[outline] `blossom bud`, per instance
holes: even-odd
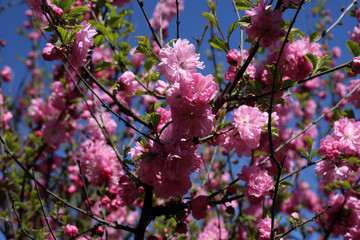
[[[54,13],[56,17],[61,18],[63,14],[63,10],[60,8],[56,8],[55,10],[54,8]]]
[[[229,195],[232,195],[236,193],[236,190],[235,186],[232,185],[228,187],[226,192],[228,196]]]
[[[57,51],[54,46],[54,45],[50,44],[52,43],[46,43],[47,47],[44,48],[42,52],[43,59],[46,61],[53,61],[57,59],[58,59],[58,55]]]
[[[299,220],[300,219],[299,214],[298,212],[293,212],[293,214],[292,212],[290,216],[295,220]]]
[[[178,223],[175,229],[175,233],[176,232],[180,234],[186,234],[188,230],[188,227],[186,223],[185,222],[181,222],[179,223]]]
[[[96,231],[96,235],[101,236],[104,234],[104,230],[102,226],[99,226]]]
[[[352,71],[357,74],[358,73],[360,73],[360,57],[355,57],[352,62],[351,65]]]

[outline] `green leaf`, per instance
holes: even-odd
[[[251,16],[246,15],[244,16],[240,19],[240,22],[241,26],[246,27],[248,27],[251,23]]]
[[[346,180],[342,181],[338,180],[334,180],[334,183],[336,183],[343,186],[348,188],[351,189],[351,183],[350,185],[349,181]]]
[[[309,158],[308,153],[305,149],[299,147],[297,150],[303,154],[306,159],[308,159]]]
[[[285,181],[281,181],[283,182],[280,182],[280,186],[284,188],[293,187],[293,184],[289,182]]]
[[[64,13],[68,12],[71,7],[75,2],[77,0],[60,0],[59,5],[59,6],[63,11]]]
[[[215,25],[217,25],[216,17],[211,13],[205,12],[204,12],[200,15],[203,17],[207,18],[209,21]]]
[[[292,87],[298,85],[297,82],[295,82],[291,80],[285,80],[282,84],[282,89],[287,89]]]
[[[312,64],[314,69],[316,69],[316,68],[318,65],[318,59],[316,55],[312,53],[309,53],[305,55],[305,58]]]
[[[319,154],[319,150],[318,149],[314,151],[313,151],[310,158],[312,159],[317,155]]]
[[[238,22],[234,22],[233,25],[232,23],[228,31],[227,38],[229,42],[229,39],[234,30],[239,26],[240,26],[240,22],[236,21]]]
[[[57,30],[60,35],[62,39],[62,41],[63,39],[65,43],[66,41],[67,31],[63,28],[59,26],[56,26]]]
[[[115,8],[110,4],[109,3],[105,3],[105,6],[115,15],[117,15]]]
[[[150,56],[156,59],[160,62],[161,61],[160,59],[153,51],[148,38],[148,35],[144,36],[139,36],[139,35],[135,37],[139,39],[139,41],[136,41],[139,45],[136,49],[134,53],[142,53],[146,55],[146,56]]]
[[[157,63],[158,63],[157,59],[151,57],[147,59],[146,60],[144,64],[144,73],[146,73]]]
[[[351,52],[354,56],[355,57],[360,55],[360,46],[356,43],[355,43],[352,41],[351,40],[347,40],[346,43],[347,46]]]
[[[342,113],[342,115],[348,118],[350,118],[354,119],[355,117],[354,111],[350,108],[345,109]]]
[[[76,6],[76,7],[72,9],[68,15],[68,16],[73,17],[78,15],[82,13],[83,12],[89,11],[89,9],[87,7],[83,6]]]
[[[309,138],[310,137],[305,136],[305,140],[307,144],[308,152],[309,153],[310,153],[313,145],[313,139]]]
[[[245,10],[252,9],[253,7],[253,5],[247,0],[237,0],[235,1],[237,9],[240,10]]]
[[[103,61],[99,62],[96,66],[95,72],[96,71],[100,71],[106,69],[108,69],[112,67],[112,63],[108,62],[104,62]]]
[[[104,35],[98,35],[94,38],[94,42],[95,46],[98,46],[102,45],[105,41],[105,39]]]
[[[314,42],[317,37],[319,36],[319,32],[317,31],[313,32],[312,32],[309,37],[309,41],[311,42]]]
[[[227,54],[228,50],[227,43],[226,43],[222,40],[216,37],[214,37],[209,40],[210,45],[215,48],[226,52]]]
[[[352,163],[357,165],[360,166],[360,160],[356,157],[348,157],[350,158],[345,158],[341,160]]]

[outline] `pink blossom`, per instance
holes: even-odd
[[[360,73],[360,57],[356,57],[352,60],[351,67],[352,71],[356,74]]]
[[[139,89],[140,85],[135,79],[135,76],[133,72],[127,71],[123,73],[121,77],[120,76],[117,83],[119,87],[120,92],[121,91],[125,91],[124,92],[129,95],[134,95],[137,90]]]
[[[355,26],[353,31],[349,31],[350,39],[355,42],[355,43],[360,44],[360,26],[358,25],[356,26]]]
[[[12,112],[8,111],[4,113],[3,111],[2,116],[2,123],[1,121],[2,125],[2,129],[8,129],[10,127],[9,123],[10,125],[10,121],[13,117],[13,116]]]
[[[330,160],[334,160],[336,158],[340,156],[342,148],[342,144],[334,139],[331,135],[329,135],[325,137],[327,138],[321,140],[320,143],[320,148],[319,150],[320,154],[324,156]]]
[[[337,82],[344,82],[345,80],[345,74],[339,71],[336,71],[333,75],[333,77],[336,83]]]
[[[132,48],[130,51],[131,56],[130,60],[134,65],[135,69],[140,69],[140,68],[144,63],[144,54],[140,53],[133,53],[135,52],[135,48]]]
[[[268,195],[273,188],[274,184],[271,177],[266,170],[262,170],[258,167],[257,166],[253,166],[249,167],[245,166],[242,169],[242,175],[238,174],[239,178],[247,183],[247,185],[244,190],[244,195],[248,197],[251,201],[256,202],[260,201],[264,196]]]
[[[206,225],[203,232],[200,233],[197,239],[200,240],[227,240],[229,236],[228,237],[229,234],[225,227],[225,225],[222,218],[215,217],[211,219]]]
[[[59,144],[66,141],[66,130],[65,126],[62,122],[57,119],[50,119],[43,125],[41,131],[42,131],[42,135],[45,142],[46,143],[55,147],[58,147]]]
[[[198,220],[202,219],[206,217],[209,204],[207,198],[209,197],[205,195],[199,195],[191,200],[191,209],[193,217],[197,220]]]
[[[80,150],[80,165],[82,173],[88,180],[91,183],[96,186],[101,186],[104,184],[108,184],[111,186],[117,186],[120,178],[122,175],[122,168],[119,162],[113,149],[109,146],[102,140],[91,140],[89,139],[81,144]]]
[[[162,62],[158,66],[159,72],[171,83],[179,82],[181,78],[187,78],[191,77],[191,74],[195,73],[197,68],[203,69],[204,67],[203,62],[199,62],[200,54],[195,53],[195,47],[193,44],[189,44],[189,42],[186,38],[185,40],[179,39],[173,43],[173,47],[166,45],[160,50],[159,55]]]
[[[241,139],[245,143],[247,148],[253,149],[258,148],[260,141],[260,136],[263,131],[263,127],[267,122],[267,113],[263,113],[256,107],[250,107],[246,105],[241,105],[239,108],[234,110],[233,124]]]
[[[360,88],[358,88],[353,94],[348,97],[348,101],[356,107],[354,108],[360,109]],[[346,90],[347,92],[348,93],[352,91],[359,83],[360,85],[360,79],[356,79],[358,80],[354,80],[350,81],[349,85]]]
[[[98,124],[98,121],[102,127],[103,125],[110,137],[111,136],[113,135],[117,126],[116,122],[111,118],[111,114],[108,112],[104,112],[102,113],[97,113],[95,114],[96,120],[92,117],[90,118],[87,126],[86,129],[90,134],[92,136],[98,139],[105,139],[105,137],[100,128]]]
[[[334,122],[334,128],[333,137],[342,144],[344,153],[347,154],[354,154],[360,151],[360,122],[355,121],[354,119],[342,118],[344,119],[338,119],[340,120]]]
[[[259,239],[261,240],[265,240],[270,239],[271,235],[271,218],[267,217],[265,217],[265,218],[261,220],[259,228]],[[277,228],[278,225],[276,221],[274,223],[274,228]]]
[[[170,126],[161,134],[161,141],[165,145],[160,145],[151,141],[148,141],[148,148],[145,148],[137,142],[136,147],[131,149],[131,158],[134,159],[140,157],[141,159],[137,161],[139,168],[138,174],[144,182],[154,187],[154,192],[156,196],[166,198],[172,196],[185,195],[191,186],[190,174],[200,168],[202,161],[196,152],[197,149],[191,141],[187,142],[184,140],[178,140],[177,136],[173,136],[171,127]]]
[[[323,53],[320,49],[320,44],[316,43],[310,43],[309,39],[306,37],[302,39],[286,45],[279,65],[282,69],[284,71],[284,75],[288,77],[294,81],[298,81],[308,76],[313,68],[312,64],[304,57],[308,53],[312,53],[318,57],[322,57]]]
[[[12,79],[12,69],[8,66],[4,66],[2,70],[1,69],[1,73],[0,75],[4,82],[10,82]]]
[[[174,16],[176,16],[177,11],[176,6],[176,0],[168,0],[166,1],[159,1],[155,7],[155,10],[154,10],[152,19],[150,21],[152,26],[155,30],[159,30],[161,28],[162,30],[166,30],[168,28],[169,24],[169,23]],[[181,12],[182,11],[184,7],[183,0],[178,0],[179,6],[179,12]],[[162,20],[162,24],[160,27],[160,17]]]
[[[265,3],[264,0],[261,0],[257,7],[256,7],[250,11],[246,11],[245,14],[251,16],[250,22],[251,22],[249,26],[245,28],[249,39],[254,40],[258,37],[260,38],[259,45],[267,48],[273,50],[272,48],[279,39],[284,36],[286,32],[280,28],[280,24],[282,20],[282,14],[281,10],[271,11]]]
[[[121,7],[125,4],[130,2],[132,0],[113,0],[113,4],[116,6]]]
[[[42,56],[45,61],[53,61],[59,59],[59,55],[57,50],[56,50],[54,45],[50,43],[47,43],[45,48],[42,51]]]
[[[83,22],[82,24],[84,27],[83,29],[79,30],[76,34],[75,40],[71,49],[72,51],[71,57],[70,59],[72,63],[75,67],[79,67],[83,66],[86,62],[86,57],[87,59],[89,49],[93,44],[93,38],[97,33],[95,29],[88,23]]]
[[[49,103],[54,107],[60,110],[64,109],[65,107],[66,100],[65,99],[65,90],[63,85],[62,82],[58,81],[57,81],[52,84],[51,88],[50,88],[52,92],[49,97]]]
[[[67,224],[65,228],[64,234],[68,237],[76,237],[74,236],[78,235],[78,229],[77,227],[73,225]]]
[[[180,82],[180,90],[181,90],[184,97],[188,102],[192,102],[202,104],[208,104],[216,95],[219,90],[219,86],[215,83],[214,78],[211,74],[204,76],[202,74],[198,73],[194,73],[191,77],[192,78],[184,79]]]
[[[33,118],[33,122],[38,123],[42,122],[45,116],[45,108],[44,103],[42,98],[34,98],[32,99],[31,100],[31,105],[29,106],[27,111],[29,116]]]
[[[138,195],[137,193],[135,184],[131,181],[127,175],[120,176],[118,189],[118,194],[121,200],[122,205],[131,205],[136,199]]]
[[[290,2],[291,2],[296,5],[300,4],[301,0],[283,0],[282,2],[284,7],[288,7]]]
[[[334,58],[340,58],[341,56],[341,51],[340,47],[336,46],[332,49]]]
[[[225,79],[229,81],[233,81],[236,75],[236,73],[241,64],[241,52],[235,49],[231,49],[228,53],[226,57],[227,61],[230,65],[224,75]],[[254,79],[256,71],[255,66],[252,64],[253,60],[246,69],[246,73],[250,75],[250,78]],[[246,60],[249,54],[247,50],[243,50],[243,57],[244,61]]]
[[[312,119],[314,116],[316,112],[316,108],[317,106],[316,102],[312,99],[309,99],[307,102],[305,107],[304,108],[304,118],[308,119]]]

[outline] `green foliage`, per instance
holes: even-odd
[[[245,10],[252,9],[253,7],[253,5],[247,0],[235,0],[236,6],[238,10]]]
[[[352,42],[354,41],[348,40],[347,39],[346,44],[347,46],[350,51],[353,55],[355,57],[359,56],[360,54],[360,46],[356,43]]]
[[[139,36],[139,35],[135,37],[139,39],[140,40],[136,41],[139,45],[134,53],[141,53],[147,56],[153,57],[155,59],[159,62],[161,61],[160,59],[153,51],[148,38],[148,35],[144,36]]]
[[[227,53],[229,49],[228,45],[227,44],[227,43],[220,39],[216,37],[214,37],[209,40],[210,45],[215,48],[223,51]]]

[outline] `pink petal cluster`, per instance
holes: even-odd
[[[288,7],[290,2],[291,2],[296,5],[299,4],[300,4],[301,0],[283,0],[282,3],[284,7]]]
[[[353,119],[344,118],[342,119],[338,119],[340,120],[334,122],[334,131],[332,135],[335,139],[341,143],[343,150],[344,154],[355,154],[360,152],[360,122],[356,121]]]
[[[237,109],[235,109],[233,113],[234,113],[233,124],[235,128],[231,137],[234,137],[229,141],[232,141],[236,151],[239,157],[244,154],[247,156],[250,150],[258,147],[260,143],[260,137],[263,130],[264,125],[266,124],[268,120],[267,113],[263,113],[256,107],[251,107],[246,105],[242,105]]]
[[[258,6],[254,8],[250,11],[246,11],[245,14],[251,17],[249,26],[245,27],[248,38],[252,40],[259,38],[260,40],[259,42],[260,46],[265,47],[268,49],[273,50],[276,43],[281,37],[285,36],[285,31],[280,28],[280,26],[282,19],[282,12],[278,9],[274,11],[269,10],[270,6],[267,6],[264,0],[260,0]]]
[[[54,107],[60,110],[64,109],[65,107],[66,100],[65,99],[65,90],[63,85],[62,82],[58,81],[55,81],[50,88],[52,92],[49,97],[49,103]]]
[[[176,0],[168,0],[166,1],[158,1],[158,2],[153,13],[153,16],[150,22],[152,26],[155,30],[160,30],[158,29],[166,30],[168,27],[170,22],[175,15],[176,17],[177,11]],[[184,6],[183,0],[178,0],[179,6],[178,8],[180,13],[183,10]],[[160,19],[162,20],[161,25],[160,27]]]
[[[355,42],[355,43],[360,44],[360,25],[356,25],[358,26],[355,26],[353,31],[349,31],[350,39]]]
[[[136,199],[138,195],[137,193],[135,184],[131,181],[127,175],[124,175],[120,177],[119,181],[118,192],[118,196],[120,197],[122,206],[128,206],[132,204]]]
[[[360,88],[358,88],[353,94],[348,97],[348,101],[356,107],[354,108],[360,109]],[[360,79],[356,79],[358,80],[354,80],[350,81],[350,82],[346,90],[347,92],[348,93],[352,91],[359,83],[360,85]]]
[[[42,56],[45,61],[53,61],[59,59],[61,59],[60,58],[59,54],[54,45],[50,43],[46,43],[46,47],[42,50]]]
[[[131,2],[131,0],[113,0],[113,4],[116,6],[121,7],[125,4]]]
[[[161,62],[158,66],[160,74],[164,75],[165,79],[171,83],[179,82],[183,78],[190,78],[192,74],[196,72],[196,68],[204,69],[203,62],[199,62],[200,54],[195,53],[195,47],[193,44],[189,44],[189,41],[186,39],[179,39],[173,43],[173,47],[166,45],[160,50],[159,55]]]
[[[200,240],[225,240],[229,239],[229,234],[225,227],[225,225],[222,218],[215,217],[211,219],[206,225],[203,232],[200,233],[197,239]]]
[[[117,84],[119,86],[119,90],[125,92],[125,94],[132,95],[134,95],[136,91],[140,88],[140,84],[135,80],[135,76],[133,72],[127,71],[123,73],[121,77],[119,77]]]
[[[266,240],[270,239],[271,235],[271,218],[267,217],[265,217],[265,218],[261,220],[259,228],[259,239],[262,240]],[[276,229],[278,225],[276,221],[274,222],[274,226]]]
[[[118,160],[114,151],[105,141],[96,139],[94,140],[89,139],[81,144],[80,150],[80,166],[82,173],[88,180],[92,184],[96,186],[101,186],[104,184],[108,184],[111,186],[117,186],[120,178],[123,174],[122,173],[122,168]]]
[[[62,143],[66,141],[67,137],[66,133],[66,129],[65,125],[60,121],[62,120],[54,119],[50,119],[43,125],[41,130],[43,138],[45,142],[46,143],[56,148]]]
[[[6,82],[10,82],[12,79],[12,69],[8,66],[4,66],[2,70],[1,71],[0,75],[3,81]]]
[[[253,166],[249,167],[245,166],[242,169],[242,175],[238,174],[239,178],[247,183],[247,185],[244,190],[244,195],[248,197],[250,201],[254,202],[255,203],[260,201],[265,197],[263,196],[269,195],[270,192],[273,188],[275,186],[271,176],[268,174],[267,170],[262,170],[258,167],[253,165]]]
[[[241,52],[236,49],[231,49],[226,56],[227,61],[230,65],[224,75],[224,78],[229,81],[233,81],[235,77],[237,71],[241,64]],[[256,71],[255,67],[251,62],[250,65],[246,68],[246,73],[250,75],[250,78],[254,79]],[[244,61],[246,60],[249,55],[249,54],[247,50],[243,50],[243,55]]]
[[[64,232],[65,236],[70,237],[76,237],[74,236],[78,235],[78,229],[77,227],[73,225],[68,224],[65,226],[65,230]]]
[[[320,49],[320,43],[310,43],[309,39],[306,37],[302,39],[294,41],[294,42],[285,46],[283,54],[279,65],[284,72],[284,75],[288,77],[294,81],[298,81],[308,76],[313,68],[312,64],[305,58],[306,53],[311,53],[317,56],[318,58],[323,56],[323,52]]]
[[[191,200],[191,209],[193,217],[197,220],[199,220],[205,218],[207,214],[208,206],[209,208],[209,203],[207,199],[209,197],[206,195],[199,195]]]
[[[105,112],[101,113],[97,113],[95,114],[96,120],[92,117],[90,118],[87,126],[86,129],[90,134],[93,138],[105,140],[105,137],[97,122],[98,122],[103,126],[104,126],[109,136],[112,136],[115,132],[117,125],[115,121],[111,118],[111,114],[108,112]]]
[[[154,192],[156,196],[166,198],[172,196],[185,195],[192,185],[190,179],[190,174],[199,169],[202,163],[202,159],[197,154],[197,149],[193,143],[178,139],[173,135],[170,125],[161,136],[161,141],[164,145],[158,144],[148,140],[148,148],[142,147],[138,141],[135,147],[131,149],[131,158],[135,159],[141,155],[141,159],[136,162],[139,167],[138,174],[142,180],[144,182],[154,187]]]
[[[78,31],[76,34],[75,40],[71,49],[71,56],[70,60],[75,67],[79,67],[83,66],[86,62],[86,58],[87,58],[90,47],[93,45],[93,38],[97,33],[95,29],[88,23],[83,22],[82,25],[83,23],[84,28]]]

